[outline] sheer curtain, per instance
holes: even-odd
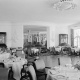
[[[78,46],[76,47],[80,48],[80,29],[75,29],[74,32],[74,46]]]
[[[80,48],[80,29],[72,29],[70,30],[71,34],[71,45],[72,47],[76,47]]]

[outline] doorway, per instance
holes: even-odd
[[[26,25],[23,27],[24,33],[24,42],[23,47],[31,47],[29,46],[33,47],[42,46],[47,47],[47,28],[45,26],[31,25]]]

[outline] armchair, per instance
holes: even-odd
[[[5,67],[4,63],[1,62],[0,64],[0,68],[4,68]]]
[[[28,66],[26,64],[22,67],[24,68],[21,70],[21,76],[20,80],[37,80],[35,71],[32,65]],[[25,66],[27,67],[24,67]],[[24,74],[23,75],[23,73],[24,73]]]
[[[46,80],[46,76],[47,76],[45,69],[45,64],[43,60],[41,59],[39,59],[33,62],[33,66],[35,70],[37,78],[37,80],[44,80],[42,79],[44,76],[45,80]]]

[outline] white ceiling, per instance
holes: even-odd
[[[80,5],[80,0],[75,0],[78,1],[78,6],[73,10],[62,11],[58,11],[53,8],[50,6],[51,0],[0,0],[0,22],[5,22],[3,21],[7,22],[5,21],[14,22],[27,22],[38,21],[45,22],[60,23],[75,23],[80,21],[80,7],[79,3]]]

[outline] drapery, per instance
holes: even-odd
[[[74,29],[72,29],[70,30],[71,34],[71,46],[74,47]]]

